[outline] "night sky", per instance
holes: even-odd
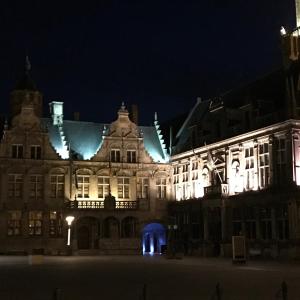
[[[151,1],[129,1],[102,1],[8,1],[0,4],[0,25],[1,53],[0,92],[1,102],[0,113],[8,113],[9,93],[13,88],[23,69],[25,54],[29,55],[32,67],[32,75],[39,89],[44,95],[45,114],[48,115],[48,103],[53,100],[64,101],[66,118],[72,118],[73,111],[80,111],[81,119],[99,122],[112,122],[116,117],[116,112],[123,100],[129,106],[135,102],[139,107],[141,124],[149,125],[156,110],[161,122],[191,108],[199,95],[204,99],[215,96],[229,89],[239,86],[279,67],[281,62],[279,31],[282,24],[291,29],[295,26],[294,0],[245,0]]]

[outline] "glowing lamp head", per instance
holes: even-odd
[[[74,216],[67,216],[66,219],[65,219],[68,225],[68,226],[72,226],[71,225],[74,219]]]

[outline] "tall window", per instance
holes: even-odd
[[[204,167],[202,171],[202,182],[204,187],[206,187],[210,185],[209,176],[209,172],[208,168]]]
[[[187,163],[182,166],[182,197],[183,199],[187,199],[189,196],[189,164]]]
[[[127,150],[127,162],[130,163],[136,163],[136,150]]]
[[[98,179],[98,198],[103,199],[109,194],[110,188],[110,178],[106,176],[99,176]]]
[[[33,198],[42,198],[43,188],[43,177],[40,175],[31,175],[30,178],[30,197]]]
[[[64,196],[64,175],[62,174],[58,175],[52,175],[50,176],[51,188],[51,197],[54,198],[63,198]]]
[[[268,143],[264,143],[259,145],[259,169],[260,183],[260,187],[263,188],[269,185],[270,176],[269,169],[269,147]]]
[[[8,214],[7,231],[7,235],[10,236],[17,236],[21,234],[21,217],[22,215],[21,211],[9,211]]]
[[[29,214],[29,224],[28,222],[29,228],[29,235],[32,236],[38,236],[42,235],[42,211],[30,211]]]
[[[282,138],[280,138],[276,140],[277,160],[277,180],[279,184],[281,181],[285,181],[286,177],[286,140]]]
[[[281,206],[283,207],[278,207],[276,210],[276,220],[278,239],[283,240],[289,239],[289,234],[288,215],[288,211],[287,206]]]
[[[8,177],[8,196],[12,198],[21,198],[22,196],[23,177],[23,175],[21,174],[9,174]]]
[[[13,144],[12,147],[12,158],[23,158],[23,145],[19,144]]]
[[[250,239],[256,239],[256,221],[255,208],[253,207],[247,207],[244,209],[245,227],[245,233],[247,238]]]
[[[63,225],[62,218],[62,213],[54,211],[50,211],[49,214],[49,236],[53,237],[57,237],[62,236],[62,223]]]
[[[157,199],[165,199],[166,197],[166,178],[157,178],[156,181],[157,197]]]
[[[232,223],[233,236],[234,235],[242,235],[242,228],[243,216],[242,209],[238,207],[239,208],[233,208]]]
[[[89,192],[90,176],[88,175],[77,175],[77,180],[78,184],[77,195],[78,198],[89,198]]]
[[[111,162],[120,162],[121,160],[120,150],[118,149],[112,149],[110,152],[110,158]]]
[[[118,189],[118,198],[121,199],[129,199],[130,185],[130,183],[129,178],[123,177],[119,177],[117,181]]]
[[[31,159],[41,159],[41,146],[37,145],[31,145],[30,149],[31,153],[30,151],[31,155]]]
[[[138,181],[138,187],[137,185],[138,191],[138,198],[141,199],[148,199],[149,197],[149,178],[139,178]]]
[[[175,190],[175,196],[176,200],[181,200],[182,198],[181,192],[181,188],[179,178],[180,174],[179,176],[179,166],[174,166],[173,175],[173,183]]]
[[[192,164],[192,194],[191,196],[195,198],[195,197],[199,197],[198,188],[198,161],[193,161]]]
[[[254,151],[253,147],[249,147],[245,149],[245,160],[246,164],[245,168],[246,174],[246,189],[249,190],[253,189],[254,185]]]
[[[260,211],[260,223],[261,235],[262,239],[267,240],[271,239],[272,237],[272,228],[271,213],[271,209],[269,208],[261,208]]]

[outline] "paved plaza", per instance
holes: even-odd
[[[289,300],[300,299],[300,263],[260,262],[249,262],[245,265],[232,265],[231,260],[218,258],[192,258],[188,257],[181,260],[169,260],[163,257],[121,256],[82,257],[45,257],[42,265],[29,265],[27,257],[0,256],[0,300],[53,300],[53,290],[57,288],[62,289],[64,300],[108,300],[112,299],[133,300],[141,299],[143,285],[146,284],[146,300],[159,300],[166,299],[179,300],[213,299],[216,282],[219,282],[222,290],[222,299],[281,299],[277,293],[283,280],[287,282]]]

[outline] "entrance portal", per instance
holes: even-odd
[[[77,246],[79,250],[94,249],[98,249],[99,229],[99,223],[97,219],[92,217],[83,217],[78,220],[76,225],[77,231]]]
[[[143,254],[159,254],[163,252],[164,248],[166,245],[166,231],[163,225],[159,223],[150,223],[145,226],[142,233],[142,240]]]
[[[81,226],[78,230],[77,235],[78,245],[78,249],[89,249],[90,247],[90,241],[89,230],[87,226]]]

